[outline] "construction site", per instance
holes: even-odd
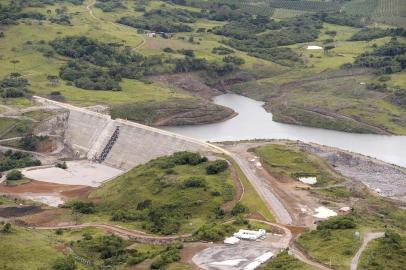
[[[35,128],[35,135],[51,137],[54,147],[46,153],[29,152],[43,163],[39,166],[28,167],[19,170],[30,180],[27,184],[15,186],[0,185],[0,194],[8,195],[25,200],[29,200],[53,207],[57,207],[73,199],[83,197],[96,188],[140,165],[144,164],[154,159],[181,151],[197,152],[207,156],[228,157],[235,161],[236,167],[232,170],[240,169],[275,218],[275,223],[268,223],[263,216],[257,215],[253,217],[256,222],[260,221],[270,226],[268,230],[241,230],[233,235],[227,235],[223,243],[203,243],[195,250],[184,256],[186,262],[195,265],[196,269],[217,270],[230,270],[234,269],[253,270],[267,262],[286,249],[298,259],[319,269],[330,269],[326,265],[310,259],[293,242],[307,228],[315,228],[318,222],[339,215],[346,215],[351,212],[352,200],[329,200],[325,197],[316,196],[309,190],[323,190],[315,186],[319,178],[313,176],[296,178],[272,172],[263,159],[251,150],[271,143],[285,145],[293,144],[288,141],[269,141],[214,144],[155,128],[120,119],[112,119],[109,114],[99,112],[93,108],[81,108],[39,97],[34,97],[37,110],[49,111],[53,114],[44,120]],[[346,152],[313,144],[296,143],[295,147],[323,158],[338,172],[352,180],[342,184],[328,186],[323,189],[349,186],[353,187],[363,185],[368,187],[379,195],[404,200],[404,189],[402,180],[406,175],[405,169],[362,156],[351,155]],[[0,210],[0,219],[30,216],[24,221],[44,229],[74,229],[90,226],[99,227],[122,237],[135,239],[142,243],[158,244],[174,242],[188,238],[191,234],[179,236],[155,236],[114,225],[98,224],[77,224],[73,222],[58,222],[44,216],[40,207],[36,206],[27,212],[22,208]],[[241,200],[245,190],[240,178],[236,177],[235,181],[238,191],[234,202]],[[367,177],[372,169],[379,173],[374,177]],[[9,146],[2,145],[2,150],[16,149]],[[64,161],[65,168],[56,165]],[[185,245],[185,251],[189,250],[189,245]],[[2,140],[8,143],[14,139]],[[395,183],[390,179],[398,179]],[[0,181],[5,181],[4,175]]]

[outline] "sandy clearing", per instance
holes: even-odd
[[[85,160],[80,161],[73,161],[67,162],[68,168],[65,170],[60,168],[54,167],[22,170],[23,174],[28,178],[45,182],[69,185],[82,185],[94,187],[100,186],[104,182],[117,176],[123,173],[123,171],[106,165],[92,162]]]

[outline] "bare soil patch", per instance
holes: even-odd
[[[4,207],[0,208],[0,217],[7,218],[19,217],[39,213],[43,211],[40,206],[20,206],[18,207]]]

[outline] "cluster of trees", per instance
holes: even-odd
[[[206,168],[206,173],[209,175],[217,174],[222,172],[226,170],[227,170],[228,166],[229,166],[227,161],[225,160],[216,160],[209,163]]]
[[[75,5],[79,5],[83,4],[84,0],[17,0],[13,2],[20,7],[44,7],[48,5],[53,5],[56,3],[62,3],[66,2],[71,3]]]
[[[45,20],[46,16],[43,14],[38,12],[32,11],[23,11],[22,7],[17,3],[12,2],[10,5],[6,5],[0,4],[0,25],[10,25],[17,24],[19,19],[26,19]]]
[[[119,0],[99,0],[95,5],[95,7],[99,8],[105,12],[112,12],[118,9],[126,9],[126,6]]]
[[[215,54],[222,55],[226,55],[234,53],[234,50],[231,49],[223,46],[217,46],[219,47],[215,47],[212,49],[212,53]]]
[[[209,223],[211,224],[206,224],[200,227],[193,235],[194,238],[198,240],[209,241],[218,241],[222,240],[226,236],[234,232],[234,228],[231,225],[227,224],[223,224]]]
[[[351,216],[335,216],[337,217],[332,217],[324,221],[320,222],[318,226],[317,225],[317,230],[324,230],[331,229],[329,230],[346,229],[351,229],[356,228],[356,223],[355,219]]]
[[[20,139],[18,143],[18,146],[23,149],[29,151],[35,151],[38,149],[40,142],[45,140],[48,139],[48,136],[38,136],[31,134],[27,134],[27,135]]]
[[[50,44],[58,54],[75,59],[66,65],[61,67],[60,73],[60,77],[73,83],[80,88],[94,90],[110,90],[117,91],[121,90],[119,83],[123,77],[133,79],[142,77],[143,75],[151,73],[153,68],[158,65],[162,64],[162,59],[156,56],[146,57],[134,52],[131,48],[127,47],[122,48],[122,44],[116,43],[104,43],[82,36],[70,36],[51,41]]]
[[[364,27],[366,23],[364,17],[359,15],[354,15],[339,11],[335,12],[325,12],[317,13],[315,16],[322,21],[328,23],[347,26],[356,27],[361,28],[359,27]]]
[[[214,33],[230,36],[231,34],[231,38],[223,42],[226,44],[237,49],[248,52],[251,55],[265,59],[282,63],[286,63],[286,61],[300,61],[299,57],[290,49],[285,47],[278,47],[292,44],[313,41],[319,36],[322,23],[318,18],[313,15],[307,15],[305,16],[300,16],[279,22],[270,22],[272,30],[260,35],[255,34],[255,31],[251,31],[252,26],[251,23],[246,25],[242,22],[237,23],[239,27],[232,31],[226,29],[234,26],[235,24],[230,23],[220,28],[214,29]],[[241,30],[243,26],[247,28],[243,31]],[[238,34],[238,33],[247,33],[244,35]],[[231,33],[236,33],[235,36]]]
[[[29,85],[28,80],[22,77],[21,74],[17,73],[11,73],[11,74],[0,81],[0,93],[1,97],[6,98],[14,98],[21,97],[25,96],[28,91],[28,90],[27,86]]]
[[[21,171],[17,170],[13,170],[9,172],[8,172],[6,176],[6,179],[9,181],[14,181],[19,180],[23,178],[23,173],[22,175]]]
[[[377,74],[389,74],[399,72],[406,68],[406,44],[399,42],[395,37],[391,41],[381,46],[377,46],[373,51],[364,53],[357,57],[353,65],[355,66],[364,67],[374,68]]]
[[[350,39],[352,41],[361,41],[363,40],[368,41],[388,36],[401,36],[405,37],[406,35],[406,29],[402,28],[390,28],[385,29],[381,28],[363,28],[352,36]]]
[[[143,17],[126,16],[119,19],[116,21],[119,23],[130,26],[136,28],[158,32],[168,33],[181,32],[192,32],[193,28],[186,23],[194,23],[196,19],[202,17],[201,13],[189,11],[182,9],[172,9],[168,10],[162,9],[154,9],[144,13]]]
[[[87,202],[76,200],[72,201],[71,201],[61,206],[61,207],[65,208],[69,208],[73,210],[74,211],[84,214],[92,214],[96,212],[95,205],[91,202]]]
[[[18,151],[7,150],[6,152],[2,153],[0,151],[0,172],[6,171],[9,170],[16,168],[21,168],[33,166],[37,166],[42,165],[40,161],[33,158],[33,156],[27,153],[22,152]]]
[[[179,261],[181,259],[180,255],[180,251],[183,247],[182,244],[174,244],[167,247],[166,247],[164,251],[160,254],[158,256],[152,263],[151,265],[151,269],[166,269],[166,266],[171,263]]]

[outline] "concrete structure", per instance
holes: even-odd
[[[232,236],[232,237],[225,238],[224,243],[225,244],[234,245],[240,242],[240,239],[236,237]]]
[[[249,240],[256,240],[262,237],[266,236],[266,231],[262,229],[260,229],[257,231],[250,230],[246,230],[240,229],[239,232],[235,233],[234,232],[234,237],[236,237],[240,239]]]
[[[160,156],[169,155],[179,151],[191,151],[204,153],[211,152],[224,153],[225,151],[218,147],[202,141],[133,122],[120,119],[113,120],[109,115],[104,114],[47,99],[41,97],[33,96],[36,101],[47,105],[61,108],[67,111],[63,117],[59,117],[60,121],[64,121],[64,123],[55,123],[55,126],[64,127],[64,142],[73,149],[77,158],[85,158],[111,166],[119,169],[126,170]]]

